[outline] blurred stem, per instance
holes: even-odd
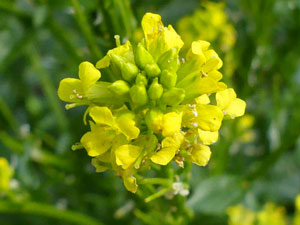
[[[78,1],[79,0],[72,0],[72,3],[74,7],[75,11],[74,17],[78,24],[79,28],[80,28],[85,39],[90,50],[91,54],[94,59],[94,60],[98,60],[102,58],[103,56],[103,54],[98,47],[96,41],[96,39],[88,23],[86,16],[83,11],[82,12],[81,6]]]
[[[144,199],[146,200],[143,200],[147,203],[160,197],[161,197],[172,189],[171,187],[167,187],[169,188],[164,188],[151,195]]]
[[[141,179],[139,182],[139,184],[159,184],[165,186],[170,186],[172,183],[173,182],[168,179],[162,178],[144,178],[146,179]]]
[[[57,118],[59,127],[62,131],[66,131],[68,127],[68,121],[64,113],[63,109],[60,105],[56,92],[56,89],[55,89],[51,79],[50,79],[49,75],[43,66],[42,63],[41,59],[35,47],[35,46],[32,45],[30,49],[30,55],[28,52],[28,55],[30,59],[34,69],[36,70],[37,74],[40,78],[40,81],[42,85],[45,92],[46,97],[48,100]]]
[[[0,112],[1,112],[3,116],[9,124],[12,129],[17,133],[18,133],[19,125],[17,121],[15,119],[13,114],[4,100],[0,95]]]
[[[9,213],[17,214],[21,213],[48,217],[74,224],[81,225],[102,225],[104,224],[100,222],[93,218],[87,216],[81,213],[68,210],[60,209],[57,208],[53,206],[47,204],[35,202],[30,202],[32,201],[21,203],[17,203],[6,200],[0,200],[0,213]]]
[[[0,142],[5,146],[7,146],[7,148],[20,154],[23,153],[23,144],[19,141],[12,137],[5,131],[0,131]]]

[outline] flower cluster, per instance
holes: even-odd
[[[122,46],[117,36],[117,47],[108,51],[105,57],[98,61],[95,68],[93,64],[86,62],[81,63],[79,67],[79,79],[67,78],[61,81],[58,90],[58,94],[61,100],[72,103],[65,107],[70,108],[81,105],[88,105],[84,118],[85,122],[87,114],[91,118],[90,125],[91,130],[82,136],[79,145],[74,145],[73,149],[84,147],[89,156],[93,157],[92,162],[98,173],[109,169],[115,171],[122,177],[125,187],[132,192],[136,192],[137,188],[136,173],[149,169],[151,163],[166,165],[173,160],[182,168],[185,161],[192,162],[200,166],[205,166],[209,161],[211,153],[209,146],[218,140],[218,132],[224,117],[233,118],[243,116],[246,106],[245,102],[237,97],[233,89],[220,82],[222,75],[218,70],[222,67],[222,61],[214,50],[209,48],[210,43],[201,40],[193,42],[185,58],[179,57],[179,52],[184,43],[171,25],[165,28],[158,14],[146,13],[142,20],[142,26],[144,37],[135,47],[128,41]],[[99,81],[101,76],[106,77],[109,81]],[[210,104],[212,100],[216,104]]]
[[[272,203],[266,203],[263,208],[263,209],[258,212],[255,212],[247,208],[242,205],[238,205],[227,208],[227,213],[229,217],[228,220],[228,224],[231,225],[285,225],[289,224],[287,219],[286,212],[285,208],[281,206],[277,206]],[[298,195],[295,202],[295,214],[293,220],[293,225],[300,225],[300,195]]]
[[[178,21],[178,31],[182,37],[186,44],[192,43],[196,39],[201,39],[213,42],[224,52],[226,52],[231,49],[235,42],[236,38],[236,33],[234,28],[228,21],[227,15],[224,10],[224,3],[220,3],[206,1],[201,4],[202,8],[198,9],[191,15],[185,17]]]

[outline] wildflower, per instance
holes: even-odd
[[[92,157],[92,163],[96,168],[96,172],[103,172],[107,170],[113,170],[123,179],[124,187],[133,193],[137,191],[138,183],[135,175],[148,169],[150,164],[166,165],[172,161],[183,167],[185,160],[203,167],[208,163],[211,155],[209,145],[215,143],[218,139],[218,131],[221,126],[225,110],[236,117],[242,115],[245,109],[245,103],[237,100],[236,95],[227,98],[222,91],[228,90],[224,83],[220,81],[223,75],[218,71],[224,64],[215,51],[209,48],[210,43],[202,40],[193,42],[184,63],[179,60],[179,52],[183,46],[183,42],[171,25],[164,27],[160,15],[148,13],[143,17],[142,24],[144,38],[134,46],[128,41],[121,46],[118,35],[116,48],[109,50],[105,56],[97,62],[96,67],[89,63],[85,62],[79,66],[79,79],[67,78],[61,81],[58,91],[59,98],[64,101],[73,103],[69,108],[80,105],[88,105],[85,115],[89,115],[91,130],[83,135],[78,146],[82,145],[86,150],[88,155]],[[101,73],[110,77],[111,82],[100,81]],[[217,95],[218,105],[210,104],[210,97]],[[74,96],[75,91],[80,94]]]
[[[284,225],[288,224],[286,222],[285,211],[284,207],[278,207],[276,206],[272,203],[269,203],[265,204],[264,208],[260,213],[259,211],[257,219],[258,223],[256,224],[261,225],[266,225],[270,224],[275,225]]]
[[[13,175],[13,170],[10,166],[8,162],[5,158],[1,157],[0,158],[0,192],[5,192],[9,190],[10,188],[10,181]]]
[[[254,225],[255,223],[256,217],[255,213],[250,210],[246,208],[242,205],[236,205],[238,206],[233,206],[228,208],[227,211],[228,217],[229,215],[228,224],[231,225]]]

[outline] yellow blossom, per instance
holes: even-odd
[[[205,145],[194,145],[192,149],[191,158],[192,162],[198,165],[199,166],[203,166],[207,165],[208,161],[210,160],[211,152],[209,147]]]
[[[233,206],[228,208],[227,211],[227,213],[229,217],[228,221],[228,225],[254,225],[255,223],[256,216],[255,213],[250,210],[246,208],[242,205],[236,205],[238,206]]]
[[[8,162],[5,158],[1,157],[0,158],[0,192],[7,191],[10,189],[10,181],[13,175],[13,170],[10,166]]]

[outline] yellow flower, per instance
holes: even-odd
[[[164,27],[164,26],[161,20],[161,16],[157,14],[150,13],[146,13],[143,18],[142,21],[142,28],[144,33],[147,50],[150,52],[155,60],[158,60],[159,56],[163,53],[169,50],[169,49],[176,48],[180,50],[184,44],[180,37],[176,32],[170,24],[168,27]]]
[[[210,148],[208,146],[204,145],[194,145],[192,149],[191,155],[191,159],[193,163],[197,164],[199,166],[206,166],[210,158],[211,154]]]
[[[127,169],[131,166],[132,166],[134,162],[135,162],[142,152],[142,150],[139,146],[131,145],[122,145],[115,150],[116,159],[116,163],[118,166],[122,166],[123,169]]]
[[[242,205],[236,205],[238,206],[233,206],[228,208],[227,211],[228,217],[229,215],[228,221],[228,225],[254,225],[255,223],[256,216],[255,213],[250,210],[246,208]]]
[[[228,88],[228,89],[221,91],[217,92],[216,95],[216,99],[218,107],[223,111],[224,115],[229,115],[232,119],[236,117],[238,117],[244,115],[246,106],[246,102],[236,97],[236,93],[235,92],[232,88]]]
[[[10,181],[13,175],[13,170],[10,166],[8,162],[5,158],[1,157],[0,158],[0,192],[7,191],[10,189]]]
[[[79,78],[81,79],[70,78],[66,78],[61,81],[58,90],[58,95],[60,99],[66,102],[74,102],[78,103],[86,101],[86,95],[87,95],[90,88],[100,79],[101,75],[100,71],[95,68],[92,63],[86,62],[82,62],[79,66]]]
[[[263,211],[259,212],[258,215],[258,225],[270,225],[268,224],[277,225],[284,225],[288,224],[286,222],[285,210],[284,207],[278,207],[276,206],[272,203],[268,203],[266,204],[265,205]]]
[[[131,175],[132,176],[128,175],[126,175],[122,177],[124,184],[124,185],[128,191],[133,192],[131,193],[135,193],[137,190],[138,184],[137,186],[136,178]]]
[[[173,136],[164,138],[162,142],[162,147],[158,152],[151,156],[152,163],[153,162],[157,164],[164,165],[165,165],[169,163],[174,157],[177,150],[179,149],[184,137],[181,133],[175,133]]]

